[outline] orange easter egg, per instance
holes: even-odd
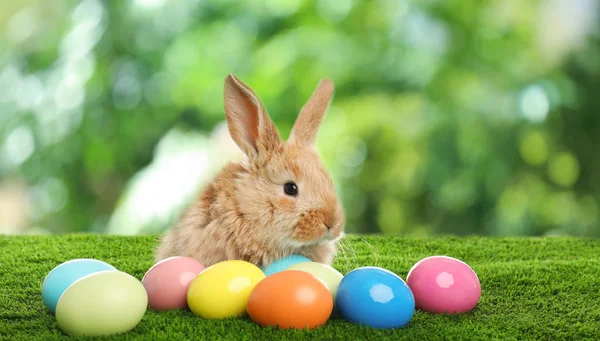
[[[325,283],[317,277],[307,272],[298,270],[286,270],[268,276],[257,284],[250,295],[247,304],[247,311],[250,318],[261,326],[273,326],[284,329],[292,328],[299,329],[312,329],[325,324],[331,315],[333,308],[333,297]]]

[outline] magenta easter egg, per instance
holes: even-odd
[[[187,292],[191,282],[206,268],[196,260],[189,257],[177,256],[165,259],[155,264],[147,271],[142,280],[142,283],[145,288],[148,295],[148,304],[150,309],[159,310],[188,309]]]
[[[479,279],[475,272],[466,263],[455,258],[444,256],[432,256],[423,259],[416,263],[410,270],[407,276],[407,284],[413,293],[415,298],[415,304],[417,309],[434,313],[447,314],[464,313],[472,310],[478,304],[481,294],[481,287]]]

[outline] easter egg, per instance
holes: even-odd
[[[148,299],[146,291],[140,281],[127,273],[116,270],[110,270],[94,273],[80,278],[67,288],[59,300],[56,309],[56,320],[60,329],[72,336],[104,336],[126,332],[131,330],[139,324],[143,317],[147,308]]]
[[[432,256],[423,259],[416,263],[410,270],[407,276],[407,283],[415,296],[416,308],[420,310],[436,313],[444,313],[449,314],[470,312],[477,304],[481,295],[481,286],[478,277],[471,267],[464,262],[452,257],[444,256]]]
[[[285,270],[292,265],[299,263],[306,262],[311,262],[310,258],[295,254],[291,255],[275,261],[268,265],[262,268],[266,276],[268,276],[281,271]]]
[[[339,285],[336,300],[336,308],[341,316],[348,321],[378,329],[387,329],[403,327],[408,324],[414,315],[415,305],[414,297],[409,287],[399,276],[389,270],[377,267],[361,267],[348,272]]]
[[[190,310],[195,314],[201,317],[209,319],[235,317],[239,317],[246,314],[246,307],[248,298],[252,290],[260,281],[266,277],[262,270],[254,264],[245,261],[237,260],[229,260],[214,264],[203,271],[193,280],[189,287],[187,294],[187,300]]]
[[[343,277],[343,275],[337,270],[330,266],[321,263],[315,262],[303,262],[292,265],[286,269],[289,270],[298,270],[308,272],[322,280],[326,285],[331,293],[334,301],[337,293],[337,289]]]
[[[77,280],[85,276],[99,271],[112,270],[117,270],[111,265],[102,261],[94,259],[81,258],[67,261],[60,264],[50,271],[45,278],[42,284],[42,298],[45,305],[51,312],[55,312],[57,303],[60,297],[69,286]]]
[[[306,328],[311,329],[325,324],[331,315],[333,308],[333,298],[325,283],[315,276],[307,272],[298,270],[285,270],[267,277],[255,286],[248,300],[247,309],[249,317],[261,326],[274,326],[284,329],[291,328],[302,329]]]
[[[147,271],[142,280],[142,283],[148,294],[149,308],[155,310],[188,309],[187,294],[190,284],[206,267],[195,259],[190,257],[177,256],[162,260],[155,264]]]

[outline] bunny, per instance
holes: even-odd
[[[344,234],[344,212],[335,191],[333,181],[324,167],[315,147],[317,132],[334,91],[334,84],[327,78],[322,79],[308,101],[301,110],[295,122],[288,140],[283,141],[261,102],[253,90],[231,73],[226,77],[224,85],[224,107],[229,133],[236,144],[245,154],[244,161],[228,163],[200,193],[196,200],[182,213],[176,225],[161,237],[155,255],[155,261],[176,256],[185,256],[194,258],[207,267],[225,260],[243,260],[260,267],[267,266],[276,260],[294,254],[300,254],[315,262],[330,265],[337,251],[336,243]]]

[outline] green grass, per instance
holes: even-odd
[[[187,311],[154,312],[149,310],[139,325],[130,332],[114,336],[108,339],[165,340],[288,340],[299,339],[322,340],[531,340],[599,340],[600,333],[600,240],[567,238],[455,238],[409,239],[394,237],[365,237],[349,236],[348,240],[354,251],[337,257],[334,266],[344,274],[355,267],[371,265],[384,267],[405,278],[410,267],[421,258],[431,255],[443,254],[463,259],[477,272],[482,284],[482,297],[478,306],[471,313],[449,316],[417,312],[406,327],[394,330],[377,330],[349,323],[338,318],[332,319],[323,327],[311,331],[281,330],[260,327],[247,318],[219,320],[204,320]],[[41,284],[46,274],[59,263],[73,258],[90,257],[103,260],[140,279],[152,264],[152,252],[156,242],[156,237],[127,237],[84,235],[63,236],[0,236],[0,340],[48,340],[71,339],[63,334],[57,325],[54,316],[46,310],[41,297]]]

